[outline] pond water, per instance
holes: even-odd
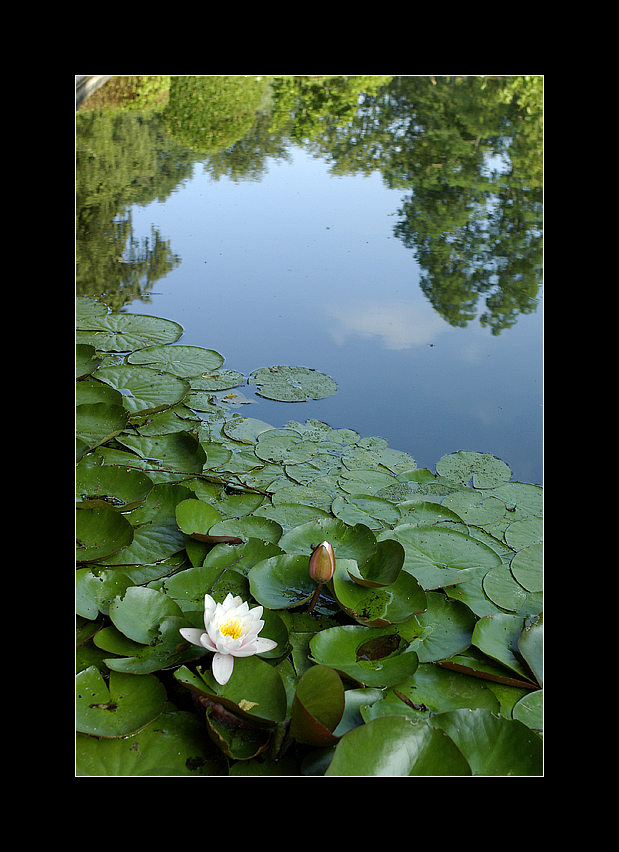
[[[103,297],[114,309],[174,319],[185,328],[179,343],[215,349],[225,357],[224,367],[244,373],[274,365],[308,366],[332,377],[339,387],[333,397],[301,403],[279,403],[254,395],[255,385],[238,389],[251,401],[235,410],[277,426],[313,418],[369,436],[381,436],[431,470],[443,455],[462,449],[492,453],[508,463],[516,480],[542,484],[542,300],[539,263],[541,188],[535,182],[541,152],[535,150],[516,99],[518,78],[491,79],[483,88],[479,78],[270,78],[160,78],[165,93],[150,103],[105,101],[106,86],[77,113],[77,293]],[[513,84],[516,95],[505,98],[507,83]]]

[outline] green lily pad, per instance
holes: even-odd
[[[289,609],[300,605],[309,601],[316,590],[316,584],[309,575],[309,555],[295,555],[286,553],[271,557],[256,564],[249,572],[248,576],[251,595],[261,604],[270,609]]]
[[[158,776],[191,777],[228,775],[224,757],[209,739],[202,722],[193,713],[186,711],[163,712],[157,720],[148,724],[137,733],[126,737],[111,739],[99,739],[95,737],[79,734],[76,741],[76,761],[77,775],[81,777],[121,777],[126,776],[149,777]]]
[[[521,616],[504,613],[499,613],[495,615],[483,617],[478,620],[473,631],[472,643],[489,657],[517,674],[521,680],[533,682],[533,677],[521,661],[518,643],[524,628],[524,620]]]
[[[133,585],[132,581],[120,571],[93,568],[93,567],[77,569],[76,574],[76,612],[80,615],[91,620],[97,617],[100,611],[104,616],[108,614],[110,603],[119,595],[124,594],[128,587]]]
[[[432,719],[432,725],[445,732],[455,743],[470,765],[474,776],[538,776],[543,774],[543,743],[539,736],[518,720],[502,718],[485,709],[459,709],[436,715]]]
[[[132,353],[127,358],[128,363],[142,365],[150,365],[154,368],[163,370],[178,377],[185,378],[201,376],[206,373],[208,377],[224,363],[224,357],[214,350],[200,348],[196,346],[179,345],[171,346],[150,346]]]
[[[128,413],[122,405],[102,403],[84,404],[76,406],[76,436],[87,445],[90,450],[118,435],[125,429],[128,421]]]
[[[381,530],[392,527],[397,524],[400,518],[400,511],[389,501],[381,498],[367,495],[355,495],[345,498],[337,497],[332,504],[332,511],[335,516],[351,525],[362,523],[374,530]]]
[[[184,398],[190,387],[188,382],[168,373],[161,373],[151,368],[128,365],[102,366],[95,372],[94,376],[119,391],[123,396],[123,405],[131,415],[153,413],[175,405]]]
[[[108,684],[96,667],[91,666],[78,674],[76,678],[76,728],[79,732],[98,737],[123,737],[136,732],[158,717],[162,712],[167,701],[166,689],[154,675],[135,676],[135,675],[111,672]]]
[[[379,687],[392,686],[402,682],[413,674],[418,664],[418,657],[410,645],[400,637],[393,627],[373,628],[357,625],[345,625],[337,627],[329,628],[316,633],[310,641],[311,656],[315,663],[328,666],[348,677],[370,687]]]
[[[94,346],[87,344],[76,344],[75,360],[76,380],[82,379],[92,374],[101,363],[102,359],[97,356]]]
[[[500,709],[499,701],[489,686],[487,681],[429,663],[422,663],[408,680],[398,686],[385,691],[381,700],[363,712],[365,722],[382,715],[405,714],[415,718],[427,718],[429,713],[446,712],[453,709],[482,707],[498,713]]]
[[[543,613],[539,613],[530,623],[526,625],[521,635],[518,640],[518,648],[534,675],[540,686],[543,686]]]
[[[494,550],[463,532],[437,526],[401,524],[392,529],[378,534],[379,541],[387,537],[396,539],[403,545],[405,552],[404,568],[416,577],[424,589],[437,589],[468,580],[467,569],[475,569],[481,566],[491,569],[501,564],[501,558]]]
[[[156,344],[172,344],[183,334],[183,328],[177,323],[167,319],[135,314],[111,313],[97,316],[78,317],[77,326],[78,330],[77,335],[78,342],[92,344],[98,351],[109,352],[126,352],[144,348]]]
[[[425,721],[414,721],[403,716],[383,716],[348,732],[339,742],[325,776],[370,776],[374,777],[431,776],[471,776],[470,766],[454,742]]]
[[[542,731],[544,722],[543,711],[543,690],[540,689],[523,696],[514,706],[512,710],[512,718],[517,719],[533,730],[538,731]]]
[[[437,473],[449,480],[463,485],[468,484],[472,479],[474,489],[485,489],[494,488],[510,480],[512,473],[507,464],[489,453],[481,453],[466,451],[460,451],[442,457],[436,465]]]
[[[142,502],[153,487],[153,482],[141,471],[126,468],[103,465],[98,466],[86,465],[82,463],[76,468],[76,500],[84,506],[90,507],[103,505],[107,508],[126,511],[134,508]]]
[[[337,559],[336,570],[333,579],[333,589],[339,604],[346,613],[360,623],[374,627],[405,622],[416,613],[426,609],[427,603],[425,594],[415,578],[406,572],[401,572],[395,581],[386,586],[363,586],[354,581],[357,570],[357,563],[353,560]]]
[[[297,686],[291,712],[290,735],[300,742],[317,747],[328,746],[338,741],[338,737],[333,734],[343,715],[345,706],[345,693],[340,677],[333,669],[323,666],[313,666],[303,674]]]
[[[208,531],[221,520],[221,516],[211,504],[203,501],[189,498],[178,503],[175,510],[176,519],[181,530],[199,541],[213,541]]]
[[[361,524],[350,526],[338,519],[332,518],[321,518],[295,527],[283,535],[278,543],[281,548],[288,553],[306,553],[308,559],[315,548],[323,541],[328,540],[333,547],[336,558],[355,559],[358,565],[363,565],[376,553],[377,547],[376,537],[369,528]]]
[[[308,397],[315,400],[325,398],[335,393],[337,389],[336,383],[328,376],[315,370],[303,367],[275,366],[268,368],[261,368],[252,372],[249,377],[249,383],[258,385],[257,394],[268,399],[286,402],[305,402]]]
[[[426,592],[427,608],[403,623],[395,626],[397,631],[410,645],[416,652],[420,662],[432,662],[448,658],[467,649],[472,642],[473,629],[476,623],[476,618],[467,607],[456,601],[451,601],[439,592]]]
[[[541,592],[543,589],[543,545],[539,543],[531,545],[520,550],[514,555],[510,563],[510,569],[512,574],[520,585],[530,592]]]
[[[110,508],[97,507],[93,508],[80,508],[76,514],[76,559],[83,562],[100,560],[110,556],[125,548],[132,543],[134,536],[134,531],[132,526],[124,515]]]
[[[175,474],[201,473],[206,462],[206,454],[193,434],[189,431],[180,431],[168,434],[156,436],[138,436],[125,433],[118,438],[119,442],[135,453],[144,461],[146,469],[151,479],[156,475],[157,470],[171,471]]]

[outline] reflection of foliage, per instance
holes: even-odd
[[[495,334],[514,324],[519,314],[533,312],[541,274],[542,147],[542,77],[457,77],[399,76],[255,77],[222,75],[165,77],[170,95],[159,119],[145,116],[78,114],[78,291],[101,294],[101,282],[134,294],[167,271],[157,236],[154,248],[131,246],[138,266],[118,265],[132,230],[122,205],[145,203],[172,190],[189,171],[188,164],[199,158],[213,179],[225,175],[231,179],[261,179],[269,158],[287,159],[289,144],[300,144],[331,162],[333,174],[368,174],[379,170],[388,187],[406,192],[394,234],[414,252],[422,270],[421,288],[436,310],[452,325],[463,326],[476,317],[481,296],[486,304],[478,319]],[[142,93],[147,79],[162,89],[160,78],[119,78],[135,104],[133,81],[139,80]],[[87,122],[102,121],[96,130]],[[154,255],[162,266],[151,267]]]
[[[77,113],[76,176],[77,291],[81,294],[117,293],[110,299],[117,308],[129,298],[135,298],[178,264],[180,260],[172,254],[169,244],[153,230],[152,239],[139,242],[133,238],[128,206],[135,203],[147,204],[155,198],[164,199],[190,172],[193,156],[168,138],[156,116],[144,117],[134,113],[89,110]]]
[[[286,77],[276,78],[273,82],[273,95],[274,103],[271,115],[272,126],[286,132],[292,142],[300,142],[323,132],[326,123],[338,127],[349,123],[355,118],[359,98],[362,93],[373,92],[390,81],[391,77],[379,76],[339,76],[314,78],[298,77]]]
[[[375,96],[365,95],[353,120],[342,127],[328,122],[322,135],[312,140],[312,147],[333,161],[334,173],[368,173],[379,168],[388,187],[413,190],[403,204],[395,233],[414,252],[423,270],[421,286],[435,308],[453,325],[464,325],[474,317],[479,296],[487,294],[482,324],[491,326],[494,334],[514,323],[517,313],[530,312],[539,286],[541,213],[541,128],[542,114],[540,78],[457,78],[399,77]],[[500,158],[508,164],[508,171],[498,168],[492,158]]]
[[[172,78],[168,104],[163,113],[162,118],[170,133],[178,140],[195,151],[209,154],[230,147],[250,131],[264,97],[268,94],[268,85],[265,80],[252,77],[228,76],[177,76]]]
[[[142,110],[159,106],[167,100],[170,84],[170,76],[141,75],[137,76],[122,76],[114,75],[105,85],[91,96],[82,108],[89,109],[113,106],[116,107],[121,106],[123,110]]]

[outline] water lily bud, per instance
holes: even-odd
[[[323,541],[313,552],[309,564],[309,572],[312,579],[319,583],[324,583],[329,581],[333,576],[335,568],[335,561],[333,549],[331,545],[328,541]]]

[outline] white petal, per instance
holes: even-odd
[[[205,635],[204,631],[196,628],[180,628],[179,631],[182,637],[192,644],[202,647],[202,636]]]
[[[275,641],[267,638],[258,637],[254,642],[255,653],[259,654],[264,653],[273,649],[279,644]]]
[[[221,685],[225,685],[232,674],[234,663],[234,658],[230,655],[224,655],[217,653],[214,657],[212,663],[212,672],[217,682]]]

